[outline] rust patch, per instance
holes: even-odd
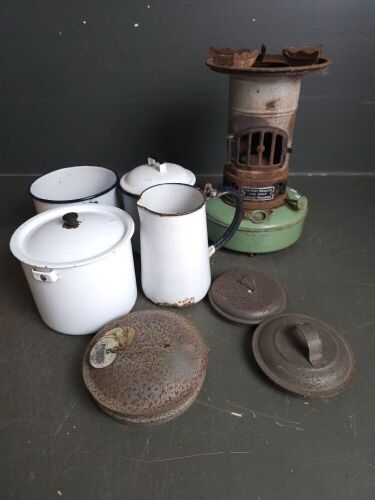
[[[292,66],[305,66],[315,64],[317,64],[321,53],[321,47],[313,47],[308,46],[304,47],[287,47],[282,50],[282,54],[287,62]]]
[[[255,62],[260,53],[260,50],[251,50],[243,48],[239,49],[224,48],[220,48],[210,47],[209,52],[214,64],[225,67],[230,67],[246,69],[251,67]]]
[[[271,110],[276,108],[277,99],[273,99],[275,100],[272,100],[266,103],[266,108],[267,110]]]
[[[176,303],[157,303],[155,304],[161,307],[176,308],[182,308],[187,307],[196,303],[194,297],[190,297],[179,301]]]
[[[220,48],[210,47],[209,51],[214,63],[220,66],[232,66],[234,61],[234,53],[233,49],[229,48]]]

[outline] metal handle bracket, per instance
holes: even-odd
[[[51,269],[47,268],[41,268],[35,267],[33,268],[32,269],[32,274],[34,279],[38,281],[47,282],[51,283],[52,282],[56,282],[59,278],[59,277],[56,270]]]
[[[210,257],[218,250],[224,246],[234,235],[238,229],[241,223],[243,217],[244,211],[244,206],[242,197],[235,191],[228,191],[220,192],[213,188],[211,184],[206,184],[203,189],[203,193],[206,199],[215,198],[220,198],[229,195],[234,197],[236,201],[236,205],[235,212],[233,219],[230,225],[224,233],[209,247],[208,252]]]

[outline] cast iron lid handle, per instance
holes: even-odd
[[[296,330],[301,334],[307,345],[308,349],[308,358],[310,363],[314,368],[318,368],[323,366],[323,353],[322,340],[320,335],[314,327],[310,323],[304,322],[306,323],[297,324],[293,325],[294,330]]]
[[[239,282],[239,283],[247,289],[249,293],[254,293],[256,290],[256,286],[254,278],[249,274],[247,274],[243,276]]]
[[[64,214],[62,218],[64,222],[63,227],[67,229],[73,228],[77,228],[79,226],[80,222],[78,219],[78,214],[75,212],[70,212],[65,214]]]
[[[333,327],[316,318],[296,313],[284,313],[263,321],[256,329],[253,335],[252,344],[254,356],[261,370],[274,382],[285,390],[305,397],[320,398],[333,396],[343,391],[353,381],[356,370],[356,360],[350,345]]]

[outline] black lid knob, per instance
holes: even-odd
[[[71,212],[64,214],[62,218],[64,222],[64,223],[63,227],[68,229],[72,228],[76,228],[79,226],[80,222],[78,219],[78,214],[75,212]]]

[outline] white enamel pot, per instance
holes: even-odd
[[[142,287],[145,294],[150,300],[161,306],[182,307],[199,302],[207,293],[211,283],[210,257],[228,241],[236,232],[241,222],[243,214],[243,200],[237,193],[227,192],[219,193],[208,184],[203,193],[195,187],[183,184],[163,184],[146,189],[142,194],[137,204],[140,218],[141,258],[141,271]],[[208,242],[206,216],[206,197],[219,197],[229,195],[235,199],[236,205],[235,215],[231,224],[222,236],[209,247]]]
[[[51,328],[61,333],[76,335],[94,333],[110,321],[130,312],[136,300],[137,291],[131,241],[134,230],[134,222],[128,214],[119,208],[102,205],[70,205],[46,211],[33,217],[20,226],[14,233],[10,242],[11,252],[21,263],[38,310],[44,322]]]
[[[33,199],[35,208],[38,213],[64,205],[81,203],[84,204],[102,204],[114,206],[118,206],[117,191],[117,174],[113,171],[104,167],[94,166],[73,166],[52,171],[41,176],[32,183],[29,189],[30,194]]]
[[[148,163],[137,167],[122,176],[119,183],[119,187],[124,208],[131,216],[135,223],[135,230],[132,242],[134,252],[140,253],[140,225],[137,207],[137,202],[142,192],[148,188],[156,185],[168,183],[182,183],[194,186],[196,179],[195,175],[189,170],[177,164],[159,161],[152,158],[148,158]]]

